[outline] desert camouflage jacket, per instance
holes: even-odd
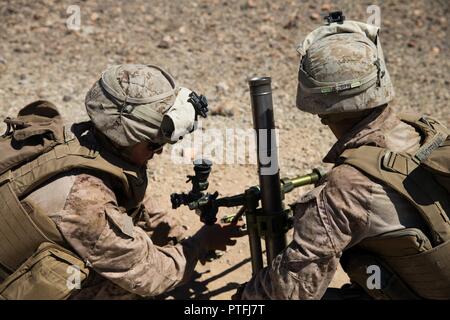
[[[172,239],[180,240],[183,236],[182,226],[164,212],[156,208],[150,197],[144,200],[146,218],[134,225],[131,219],[120,207],[113,189],[112,181],[105,177],[74,171],[59,178],[36,190],[23,200],[46,213],[55,223],[70,247],[92,268],[94,276],[88,280],[87,286],[78,291],[72,298],[77,299],[131,299],[154,296],[169,291],[189,278],[194,269],[198,259],[203,253],[195,238],[187,238],[175,245],[164,246]]]
[[[242,294],[243,299],[321,299],[336,272],[342,252],[366,238],[407,227],[422,227],[422,223],[418,214],[410,214],[416,210],[395,191],[378,183],[353,167],[344,164],[333,168],[324,182],[298,200],[294,208],[294,233],[292,241],[285,250],[274,259],[271,265],[254,276],[246,286]],[[324,158],[324,162],[335,163],[344,150],[365,145],[371,145],[388,148],[398,152],[413,152],[420,147],[420,136],[414,128],[401,121],[391,109],[387,108],[377,116],[371,114],[338,141]]]

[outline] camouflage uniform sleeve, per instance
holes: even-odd
[[[189,238],[174,246],[159,247],[155,245],[145,231],[133,225],[131,219],[119,209],[114,194],[103,180],[87,174],[80,174],[76,179],[63,209],[58,216],[52,217],[67,241],[80,256],[100,275],[128,291],[143,296],[152,296],[160,294],[173,288],[189,278],[195,267],[201,248],[194,238]]]
[[[368,207],[370,199],[370,189],[363,176],[359,181],[357,176],[350,183],[351,177],[347,175],[347,170],[342,171],[338,166],[331,175],[327,183],[316,188],[302,197],[296,204],[294,209],[294,231],[293,240],[284,251],[273,260],[271,265],[254,276],[245,287],[242,294],[242,299],[319,299],[323,296],[337,269],[342,252],[351,242],[364,236],[368,228]]]
[[[153,243],[159,246],[164,246],[168,244],[177,244],[186,238],[186,233],[188,228],[184,225],[182,223],[178,216],[159,207],[157,202],[153,198],[151,194],[147,194],[143,202],[144,206],[144,210],[141,219],[137,224],[140,227],[149,235]]]

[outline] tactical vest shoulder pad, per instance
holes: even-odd
[[[53,177],[65,172],[75,169],[83,169],[106,173],[119,181],[127,198],[136,199],[136,203],[141,201],[146,188],[147,181],[145,170],[137,168],[113,155],[103,152],[81,145],[77,139],[75,139],[63,144],[59,144],[49,151],[45,153],[15,170],[9,170],[0,176],[0,184],[9,182],[17,197],[22,198]]]
[[[423,135],[424,139],[418,151],[413,155],[405,153],[398,153],[382,148],[371,146],[362,146],[358,148],[345,150],[340,157],[339,163],[345,163],[358,169],[392,188],[412,203],[421,214],[430,229],[433,243],[438,244],[450,240],[450,203],[449,199],[450,183],[446,185],[450,180],[450,150],[447,129],[437,121],[426,118],[420,118],[413,121],[409,118],[406,122],[413,124]],[[434,167],[441,170],[429,170]]]
[[[0,247],[0,264],[10,272],[15,271],[22,262],[33,254],[38,246],[45,242],[52,242],[63,243],[63,239],[57,235],[54,239],[38,226],[38,220],[34,222],[21,199],[56,175],[75,169],[84,169],[108,174],[119,181],[125,195],[125,199],[129,200],[127,204],[119,203],[126,209],[136,208],[141,203],[147,185],[147,181],[144,169],[139,169],[114,156],[82,145],[76,139],[58,145],[35,159],[14,170],[9,170],[0,176],[0,243],[4,243]],[[47,216],[35,216],[36,220],[39,217],[45,223],[49,219]]]

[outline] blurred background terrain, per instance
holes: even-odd
[[[396,89],[396,98],[393,105],[398,110],[425,113],[440,118],[450,126],[450,110],[448,106],[450,77],[448,18],[449,0],[327,1],[254,0],[110,1],[1,0],[0,5],[0,116],[14,115],[26,104],[38,99],[48,99],[57,105],[68,123],[85,119],[84,96],[107,65],[127,63],[157,64],[165,67],[180,84],[206,95],[210,103],[211,116],[202,123],[203,129],[252,129],[252,120],[247,80],[251,76],[271,76],[277,128],[279,128],[281,176],[292,176],[304,173],[320,165],[321,159],[334,142],[333,135],[314,117],[295,109],[298,62],[296,47],[307,34],[323,22],[323,17],[328,11],[342,9],[347,19],[366,22],[371,14],[366,8],[376,4],[381,10],[381,38],[388,67]],[[239,283],[245,282],[251,275],[247,238],[243,238],[219,259],[197,267],[196,280],[171,294],[167,298],[228,299]],[[187,191],[190,185],[185,184],[185,176],[192,173],[192,164],[172,164],[170,147],[149,163],[150,191],[163,208],[170,210],[169,194],[173,192]],[[255,164],[214,164],[210,180],[210,191],[218,190],[222,196],[240,193],[258,181]],[[183,208],[173,212],[192,234],[201,225],[195,213]],[[80,30],[71,30],[66,23],[72,14],[69,7],[74,5],[80,8]],[[347,280],[345,275],[340,269],[331,286],[340,286]],[[306,188],[288,195],[287,203],[294,201]],[[232,214],[234,210],[223,210],[220,214]]]

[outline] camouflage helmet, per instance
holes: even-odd
[[[112,66],[105,70],[99,79],[88,92],[85,99],[85,105],[89,116],[96,128],[113,142],[118,147],[130,147],[140,142],[151,142],[159,144],[174,143],[187,133],[193,131],[196,113],[192,104],[188,102],[189,96],[192,91],[186,88],[177,87],[175,81],[171,75],[158,66],[152,65],[125,64]]]
[[[333,23],[318,28],[310,33],[298,48],[300,55],[300,62],[296,104],[299,109],[314,114],[333,114],[345,112],[354,112],[378,107],[387,103],[394,98],[394,89],[388,72],[386,68],[379,37],[379,28],[375,26],[353,21],[345,21],[340,23]]]

